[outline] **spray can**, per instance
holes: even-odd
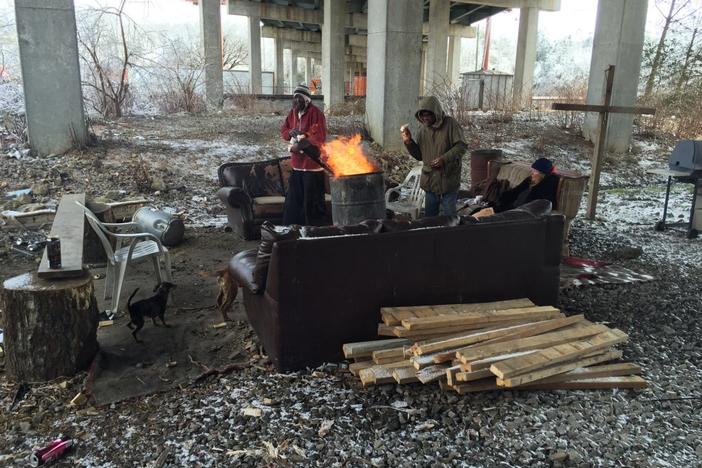
[[[74,441],[67,437],[64,437],[53,440],[50,444],[43,448],[33,452],[30,457],[30,462],[32,466],[36,467],[47,464],[57,459],[61,456],[74,445]]]

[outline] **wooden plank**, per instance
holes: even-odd
[[[655,108],[645,107],[614,106],[610,106],[587,104],[564,103],[552,103],[551,110],[579,111],[586,112],[596,112],[598,113],[606,111],[610,113],[642,114],[649,115],[654,115],[656,112]]]
[[[531,354],[538,352],[541,349],[534,349],[536,350],[531,350],[506,354],[494,356],[487,358],[466,363],[463,363],[461,366],[462,370],[466,372],[473,372],[484,369],[489,369],[492,364],[500,361],[514,357]]]
[[[413,348],[414,355],[421,355],[449,349],[459,347],[465,346],[500,337],[508,338],[512,339],[522,337],[532,336],[568,326],[584,319],[583,314],[570,317],[535,322],[490,330],[481,332],[469,333],[461,335],[417,343]]]
[[[498,377],[504,379],[536,370],[562,362],[569,361],[580,357],[585,354],[610,347],[627,341],[628,336],[618,328],[600,333],[587,339],[550,346],[533,355],[517,357],[493,364],[489,369]]]
[[[607,111],[599,112],[598,121],[598,132],[591,161],[591,174],[589,179],[588,200],[586,215],[589,220],[595,219],[601,169],[606,151],[606,139],[609,115]],[[604,107],[610,107],[613,88],[615,65],[610,65],[605,73],[605,90]]]
[[[510,388],[519,386],[569,371],[579,367],[584,367],[621,358],[623,352],[619,351],[608,351],[601,354],[597,354],[593,356],[573,361],[565,362],[546,367],[527,373],[505,378],[497,378],[497,385]],[[490,370],[494,373],[493,366]]]
[[[576,368],[570,371],[540,380],[533,383],[538,385],[570,381],[608,377],[616,377],[632,375],[641,373],[641,367],[634,363],[619,363],[588,367],[582,367]],[[527,384],[528,387],[533,384]]]
[[[497,355],[537,349],[543,349],[569,342],[576,341],[605,332],[609,330],[605,325],[593,325],[576,329],[552,332],[532,337],[522,338],[504,342],[470,347],[459,350],[456,355],[461,362],[466,363],[491,357]]]
[[[399,384],[406,384],[419,382],[416,370],[410,366],[405,367],[401,367],[393,369],[392,374],[395,381]]]
[[[462,394],[496,390],[502,390],[502,388],[498,387],[494,378],[479,380],[474,382],[466,383],[460,383],[453,386],[453,387],[457,393]]]
[[[583,390],[606,389],[642,389],[648,387],[647,382],[639,376],[614,376],[606,377],[574,380],[562,382],[542,383],[538,382],[531,384],[514,388],[514,390],[518,390],[522,389],[529,390]]]
[[[393,336],[403,338],[412,339],[416,341],[450,335],[455,335],[456,333],[468,330],[474,330],[484,328],[484,325],[469,325],[448,327],[445,328],[425,330],[407,330],[406,328],[399,326],[392,327]]]
[[[456,380],[455,379],[456,375],[461,371],[460,365],[454,365],[446,369],[446,380],[449,385],[453,385],[454,384]]]
[[[370,361],[363,361],[351,363],[349,366],[349,370],[351,374],[358,377],[361,370],[364,369],[374,366],[375,364],[374,362],[369,360]]]
[[[440,380],[446,379],[446,374],[447,366],[435,365],[416,371],[417,378],[421,383],[426,384]]]
[[[445,314],[454,314],[458,312],[473,312],[491,310],[498,310],[514,308],[529,307],[534,306],[533,302],[525,297],[520,299],[515,299],[482,303],[458,304],[453,304],[426,306],[390,307],[385,307],[381,308],[381,316],[385,325],[399,325],[403,319],[419,316],[415,312],[420,310],[424,317],[433,313],[438,315]],[[431,307],[430,311],[426,307]],[[388,316],[384,316],[386,311]]]
[[[394,338],[392,339],[385,339],[369,341],[349,343],[344,344],[342,348],[345,358],[349,359],[353,358],[368,357],[368,358],[372,357],[372,353],[375,351],[402,346],[410,343],[409,340]]]
[[[456,382],[468,382],[494,377],[494,376],[488,367],[474,372],[460,372],[456,373],[455,378]]]
[[[561,312],[557,309],[550,306],[545,306],[541,307],[534,307],[476,312],[472,312],[454,315],[444,315],[432,317],[403,319],[402,326],[408,330],[416,330],[439,329],[464,325],[479,325],[486,326],[489,324],[515,320],[533,319],[535,321],[539,318],[557,318]]]
[[[83,246],[85,223],[84,211],[75,201],[85,204],[85,194],[70,194],[62,196],[51,228],[49,237],[59,237],[61,245],[61,267],[56,269],[50,269],[46,249],[45,250],[37,273],[39,277],[47,279],[77,277],[83,275]]]
[[[389,362],[393,362],[401,360],[404,360],[404,347],[396,347],[387,349],[374,351],[372,354],[372,360],[378,364],[383,364]]]

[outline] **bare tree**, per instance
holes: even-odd
[[[222,48],[223,58],[223,70],[232,70],[239,65],[245,63],[248,57],[248,46],[241,40],[236,38],[232,38],[225,35],[223,38]]]
[[[152,64],[153,74],[159,86],[157,100],[162,111],[168,113],[181,111],[192,112],[198,112],[204,110],[204,101],[198,89],[204,70],[205,60],[199,46],[193,40],[162,36],[161,45],[154,60],[147,60]]]
[[[647,80],[644,93],[644,98],[649,99],[652,93],[663,57],[663,52],[665,47],[666,37],[672,25],[679,20],[680,13],[690,4],[690,0],[667,0],[670,2],[667,14],[660,9],[659,2],[656,3],[656,7],[664,18],[664,24],[651,67],[650,73]]]
[[[121,0],[117,7],[92,8],[85,11],[79,26],[78,39],[80,46],[80,56],[85,66],[83,84],[93,92],[86,93],[86,99],[95,110],[105,117],[122,117],[125,105],[130,94],[129,83],[129,71],[134,65],[135,54],[131,47],[132,39],[138,34],[144,36],[133,21],[124,12],[126,0]]]

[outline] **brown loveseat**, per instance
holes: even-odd
[[[225,206],[229,225],[235,233],[246,240],[252,240],[260,238],[260,225],[267,220],[277,224],[282,222],[283,208],[291,170],[290,157],[276,159],[258,162],[226,163],[218,167],[218,177],[221,188],[216,193]],[[325,172],[326,199],[328,219],[331,223],[331,198],[329,194],[327,176]]]
[[[281,240],[273,243],[263,288],[254,279],[257,249],[241,252],[231,259],[230,271],[242,287],[245,307],[249,320],[277,369],[287,371],[318,365],[323,362],[340,360],[342,344],[376,338],[381,306],[396,306],[478,302],[527,297],[539,305],[556,304],[558,296],[560,252],[564,219],[562,215],[529,216],[510,216],[510,211],[474,224],[406,230],[390,221],[382,221],[383,231],[397,230],[392,232]]]
[[[569,249],[568,238],[571,224],[579,210],[587,182],[589,177],[572,171],[558,169],[557,172],[560,178],[556,198],[556,203],[552,210],[558,213],[562,213],[565,217],[562,254],[565,256],[569,255]],[[507,180],[511,188],[517,185],[531,174],[531,163],[516,161],[493,160],[488,162],[488,180]]]

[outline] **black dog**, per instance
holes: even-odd
[[[157,326],[156,317],[160,318],[164,326],[169,327],[165,322],[164,317],[169,293],[171,289],[177,286],[169,282],[162,282],[154,288],[155,295],[149,298],[131,304],[131,301],[139,289],[138,287],[130,296],[127,304],[131,320],[127,325],[130,329],[134,329],[132,333],[135,339],[139,343],[143,342],[137,338],[137,333],[144,325],[146,316],[151,317],[154,325]]]

